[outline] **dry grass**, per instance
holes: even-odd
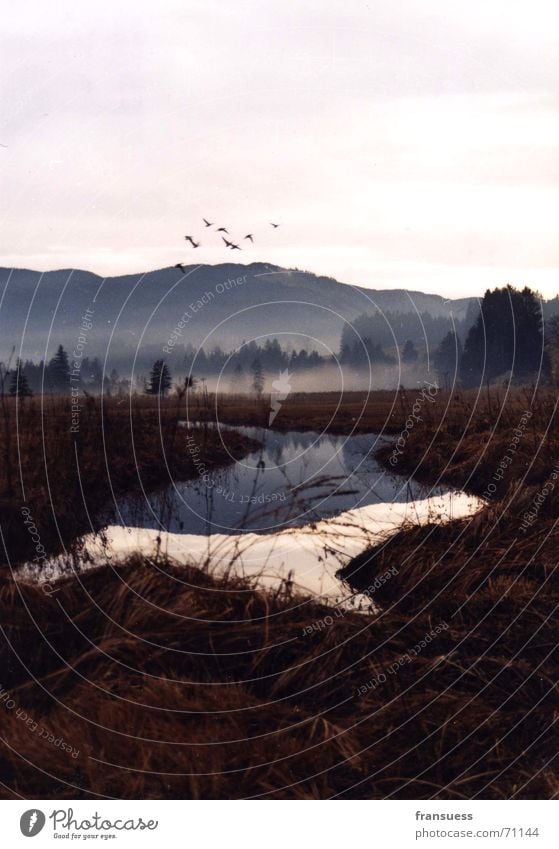
[[[54,553],[70,548],[78,535],[99,527],[101,513],[111,506],[115,498],[152,491],[173,481],[189,479],[197,474],[192,451],[186,446],[185,431],[177,425],[185,416],[184,406],[173,399],[160,400],[143,396],[120,399],[81,398],[77,433],[71,430],[73,422],[70,398],[46,396],[17,404],[13,398],[9,402],[8,442],[4,437],[1,448],[4,462],[0,464],[0,502],[3,549],[0,554],[0,563],[13,563],[35,556],[35,546],[23,522],[21,510],[24,505],[29,509],[45,550]],[[225,432],[223,436],[203,428],[194,433],[200,449],[199,459],[209,468],[227,464],[254,448],[255,443],[233,432]]]
[[[281,408],[274,421],[274,429],[285,431],[290,430],[312,430],[337,434],[358,433],[377,431],[396,432],[402,425],[402,408],[398,401],[399,395],[396,391],[376,391],[371,393],[359,392],[347,392],[342,394],[334,392],[304,393],[292,393],[281,404]],[[206,403],[199,395],[193,395],[189,407],[190,420],[218,420],[222,423],[237,425],[268,427],[271,403],[269,394],[258,399],[253,395],[210,395]]]
[[[308,637],[303,629],[333,612],[308,599],[259,593],[245,583],[211,579],[196,570],[137,559],[114,571],[105,569],[61,582],[49,598],[38,588],[5,582],[0,589],[0,610],[3,621],[10,620],[3,660],[3,687],[15,704],[11,710],[2,705],[2,778],[5,797],[82,798],[96,795],[129,798],[385,798],[550,797],[559,789],[550,746],[556,714],[553,669],[546,657],[554,645],[555,626],[544,618],[555,602],[556,589],[521,613],[528,589],[505,601],[499,615],[514,623],[494,641],[495,629],[482,623],[502,590],[484,587],[458,612],[449,609],[447,595],[430,600],[422,610],[391,610],[376,619],[349,613]],[[76,758],[31,730],[17,714],[17,708],[78,751]],[[412,661],[387,672],[443,619],[448,625]],[[386,681],[359,694],[360,688],[384,673]]]
[[[443,479],[482,494],[491,483],[527,404],[532,414],[487,509],[471,520],[402,530],[384,544],[354,560],[343,577],[361,590],[392,568],[393,575],[373,595],[382,608],[378,615],[337,614],[309,599],[262,592],[238,581],[212,578],[193,568],[137,558],[115,570],[103,569],[60,582],[50,597],[37,587],[16,584],[7,577],[0,586],[0,617],[4,631],[1,684],[15,703],[11,710],[2,705],[2,779],[4,797],[79,798],[98,795],[131,798],[444,798],[557,798],[559,791],[557,764],[557,626],[559,542],[559,494],[550,489],[528,529],[520,530],[521,519],[542,490],[559,455],[554,395],[517,390],[511,396],[440,395],[410,432],[396,470],[414,472],[431,483]],[[19,709],[80,751],[76,758],[39,736],[15,713]],[[398,393],[399,427],[414,403],[414,393]],[[442,622],[446,627],[426,642],[424,638]]]

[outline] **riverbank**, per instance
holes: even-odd
[[[457,669],[448,661],[463,631],[428,610],[412,618],[403,613],[374,618],[319,605],[284,588],[283,593],[262,593],[246,582],[213,578],[195,569],[178,568],[162,559],[153,564],[137,557],[117,569],[104,569],[58,583],[47,595],[38,587],[0,584],[0,605],[3,621],[9,610],[12,657],[3,674],[1,796],[35,798],[329,798],[440,797],[460,800],[471,795],[489,780],[499,761],[498,752],[471,777],[460,773],[498,734],[498,719],[485,707],[483,735],[467,740],[480,721],[480,705],[468,711],[467,680],[461,694],[451,687]],[[524,758],[494,794],[504,796],[521,787],[529,765]],[[545,772],[532,790],[549,793]],[[510,742],[519,758],[523,747],[522,734]],[[542,688],[540,681],[532,681],[532,699]],[[513,687],[516,669],[506,678]],[[48,732],[38,737],[34,724]]]
[[[91,397],[81,399],[77,413],[71,400],[57,395],[28,400],[5,399],[2,447],[3,462],[0,466],[0,506],[3,542],[0,565],[13,565],[29,559],[40,565],[49,555],[71,552],[76,540],[85,533],[98,530],[104,523],[114,501],[123,496],[143,496],[171,483],[198,477],[201,469],[215,469],[227,465],[259,447],[255,441],[227,429],[220,434],[204,428],[189,431],[190,443],[179,423],[184,416],[184,406],[175,401],[139,396],[123,399]]]
[[[455,588],[445,588],[444,575],[429,601],[415,587],[415,606],[396,605],[379,615],[357,614],[298,595],[286,583],[282,592],[263,592],[244,580],[212,577],[201,571],[137,556],[117,568],[103,568],[46,588],[0,582],[0,614],[12,649],[3,657],[1,798],[55,798],[366,798],[551,798],[558,792],[553,735],[556,707],[554,669],[546,658],[556,647],[556,626],[548,616],[556,596],[535,609],[521,584],[513,595],[504,593],[497,610],[491,592],[479,587],[457,616]],[[399,567],[377,573],[371,592],[373,600],[399,579]],[[489,617],[503,624],[497,644]]]
[[[434,433],[439,427],[452,429],[453,436],[459,438],[470,417],[472,428],[486,429],[500,409],[502,417],[508,407],[524,406],[531,391],[517,387],[507,391],[493,388],[480,394],[477,390],[451,391],[439,389],[432,384],[424,384],[415,388],[366,391],[289,393],[285,399],[275,401],[275,415],[270,425],[270,416],[275,398],[268,393],[258,398],[253,394],[204,394],[197,392],[190,393],[186,405],[186,417],[190,422],[208,421],[224,425],[270,427],[279,431],[311,431],[341,435],[375,433],[398,437],[407,431],[407,425],[417,423],[417,416],[428,422]],[[540,393],[541,397],[552,397],[552,392]]]
[[[253,579],[260,589],[276,593],[287,583],[296,591],[323,603],[366,609],[370,606],[367,597],[347,590],[338,578],[339,570],[375,542],[394,533],[403,526],[448,522],[462,516],[468,516],[480,508],[479,500],[461,493],[446,493],[408,502],[380,503],[341,512],[335,516],[298,527],[276,529],[267,533],[244,531],[233,533],[221,533],[215,528],[208,534],[179,532],[175,533],[157,528],[133,527],[110,525],[104,528],[102,534],[91,534],[80,540],[79,573],[105,565],[118,566],[139,551],[146,560],[161,558],[162,554],[172,562],[196,567],[215,576],[227,576]],[[16,579],[51,583],[61,577],[72,573],[76,563],[66,557],[52,558],[39,572],[28,564],[15,572]]]
[[[413,619],[427,614],[448,621],[453,635],[451,650],[440,659],[433,705],[448,702],[449,708],[443,725],[432,724],[434,736],[446,735],[439,757],[424,760],[425,775],[432,776],[435,765],[451,788],[459,786],[468,795],[496,798],[555,798],[559,793],[559,774],[554,757],[557,747],[555,687],[559,672],[559,653],[557,647],[557,612],[559,604],[559,434],[557,428],[557,398],[550,393],[524,392],[495,405],[492,420],[480,418],[474,406],[466,408],[460,398],[446,410],[444,419],[436,409],[408,433],[401,455],[391,449],[380,450],[385,463],[432,483],[446,481],[485,498],[488,506],[470,519],[447,524],[405,529],[355,558],[340,574],[354,590],[366,587],[378,576],[394,570],[394,577],[379,588],[376,598],[387,622],[404,615]],[[412,690],[423,695],[424,683],[417,679]]]
[[[292,393],[277,402],[273,422],[273,429],[281,431],[312,431],[342,435],[373,432],[396,433],[403,423],[402,415],[404,410],[401,399],[401,394],[396,391],[377,391],[367,392],[344,392]],[[273,408],[274,397],[267,394],[258,399],[254,394],[230,394],[210,395],[206,398],[194,392],[187,405],[187,416],[192,421],[209,421],[240,426],[270,427],[270,414]]]
[[[472,798],[555,798],[559,793],[556,726],[557,630],[559,539],[559,496],[553,476],[559,448],[554,396],[517,391],[510,397],[488,396],[477,405],[471,396],[442,397],[424,404],[411,427],[406,425],[418,400],[410,393],[395,443],[385,449],[385,464],[434,483],[447,482],[487,498],[488,507],[471,519],[402,529],[349,564],[342,577],[371,600],[371,609],[358,614],[336,605],[322,606],[287,580],[271,591],[231,574],[219,577],[165,558],[132,556],[126,563],[101,568],[41,588],[4,578],[0,585],[0,612],[7,638],[2,648],[4,732],[1,795],[31,798],[88,798],[95,794],[128,798],[397,798],[462,800]],[[49,732],[36,740],[35,724]]]

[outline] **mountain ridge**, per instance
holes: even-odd
[[[255,263],[221,263],[184,266],[185,273],[173,267],[106,277],[87,270],[67,268],[42,272],[23,268],[0,268],[0,336],[3,348],[1,356],[14,344],[23,358],[48,358],[59,343],[71,350],[80,332],[81,317],[87,308],[93,309],[92,326],[87,333],[87,354],[101,356],[110,348],[112,361],[128,360],[141,349],[142,356],[151,357],[163,349],[180,320],[184,321],[179,343],[233,348],[246,340],[273,337],[291,347],[317,348],[323,355],[338,349],[343,328],[361,315],[378,311],[384,314],[416,313],[419,333],[422,313],[460,321],[466,317],[473,298],[446,299],[442,296],[406,289],[370,289],[306,271],[259,262]]]

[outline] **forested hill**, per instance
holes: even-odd
[[[78,269],[43,272],[21,269],[0,269],[0,323],[1,357],[5,358],[13,345],[26,358],[40,359],[51,355],[60,343],[71,351],[81,333],[86,336],[87,352],[103,357],[108,349],[110,360],[117,364],[136,355],[150,357],[163,348],[182,318],[180,344],[204,345],[208,350],[217,345],[229,349],[253,338],[277,337],[282,344],[325,352],[325,346],[338,351],[344,325],[362,315],[380,312],[392,315],[410,313],[427,314],[434,319],[452,316],[459,321],[465,319],[471,299],[446,300],[442,297],[402,289],[380,290],[352,286],[307,272],[260,263],[247,265],[229,263],[217,265],[186,266],[183,271],[173,267],[142,273],[106,278]],[[90,326],[84,331],[81,317],[90,309]]]

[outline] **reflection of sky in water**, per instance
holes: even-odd
[[[210,471],[207,483],[199,478],[172,486],[150,497],[141,504],[127,500],[119,505],[119,520],[124,524],[188,533],[202,534],[247,531],[277,531],[287,527],[306,525],[317,519],[330,517],[351,508],[387,502],[404,502],[425,496],[425,488],[404,477],[392,475],[374,460],[374,452],[387,440],[374,434],[347,436],[320,435],[313,432],[282,433],[251,427],[242,427],[235,430],[261,442],[264,447],[226,469]],[[439,488],[428,492],[433,495],[446,491]]]

